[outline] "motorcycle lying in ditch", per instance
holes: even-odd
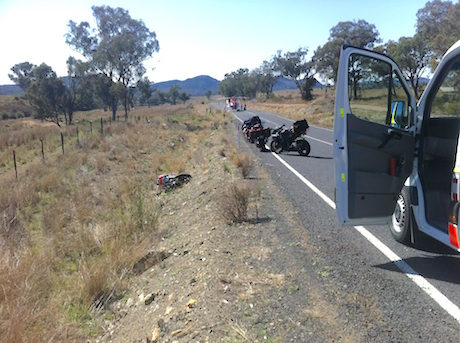
[[[310,152],[311,148],[309,142],[301,136],[305,135],[309,128],[309,125],[305,119],[294,122],[290,130],[286,128],[284,124],[280,127],[273,130],[272,135],[272,140],[270,144],[271,151],[272,151],[278,154],[284,151],[296,151],[302,156],[308,156]]]
[[[184,184],[189,182],[190,181],[192,177],[190,174],[184,173],[180,173],[178,174],[169,174],[159,175],[157,179],[157,186],[158,186],[160,190],[168,190],[172,189],[176,187],[180,187]]]

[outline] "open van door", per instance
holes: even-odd
[[[387,56],[366,50],[350,47],[342,47],[336,85],[336,95],[334,119],[334,134],[333,153],[335,165],[335,199],[339,225],[385,224],[389,222],[394,211],[397,199],[405,181],[411,173],[414,159],[415,140],[414,127],[416,101],[397,65]]]

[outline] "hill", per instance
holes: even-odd
[[[209,76],[202,75],[196,77],[187,79],[183,81],[178,80],[174,80],[156,83],[152,87],[164,92],[169,91],[170,87],[177,84],[183,91],[193,96],[204,96],[208,90],[211,90],[213,94],[218,94],[219,81]],[[274,91],[285,90],[293,90],[298,88],[293,81],[284,77],[278,78],[278,80],[273,89]],[[317,81],[315,88],[324,88],[324,85]]]
[[[165,92],[169,91],[170,87],[177,84],[183,91],[193,96],[204,96],[208,90],[211,90],[213,94],[218,94],[218,89],[219,81],[209,76],[201,75],[196,77],[187,79],[183,81],[178,80],[174,80],[156,83],[153,84],[152,87],[158,90]]]
[[[164,92],[169,92],[170,87],[177,84],[183,91],[193,96],[204,96],[207,91],[211,90],[213,94],[218,94],[219,84],[219,80],[218,80],[206,75],[201,75],[196,77],[187,79],[182,81],[180,80],[174,80],[156,83],[153,84],[152,87]],[[285,90],[292,90],[297,88],[294,82],[286,78],[279,78],[273,89],[274,91]],[[15,95],[23,93],[22,89],[15,85],[0,85],[0,95]],[[323,88],[324,86],[318,80],[315,88]]]
[[[277,82],[273,88],[273,91],[288,90],[296,90],[297,88],[295,82],[287,78],[283,77],[280,77]],[[324,88],[325,86],[318,81],[316,79],[316,84],[314,88]]]
[[[15,95],[23,93],[23,91],[19,86],[15,85],[0,85],[0,95]]]

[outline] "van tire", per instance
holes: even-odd
[[[390,229],[392,235],[396,241],[406,244],[410,243],[411,239],[410,220],[411,222],[410,207],[410,195],[408,187],[403,187],[398,197],[396,204],[395,210],[391,218]]]

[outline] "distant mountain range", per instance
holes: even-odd
[[[178,80],[174,80],[156,83],[153,84],[152,87],[160,91],[165,92],[169,91],[170,87],[177,84],[181,89],[181,91],[191,95],[192,96],[204,96],[207,91],[211,90],[213,95],[218,93],[219,81],[209,76],[202,75],[196,77],[187,79],[183,81]]]
[[[169,92],[170,87],[177,84],[181,89],[182,91],[194,96],[203,96],[210,90],[214,94],[218,94],[219,85],[219,81],[207,75],[202,75],[196,77],[187,79],[183,81],[175,80],[160,82],[152,84],[152,87],[164,92]],[[273,89],[273,91],[298,89],[293,81],[283,77],[284,78],[279,78]],[[0,95],[15,95],[23,93],[22,89],[15,85],[0,85]],[[318,80],[315,88],[323,88],[324,86]]]

